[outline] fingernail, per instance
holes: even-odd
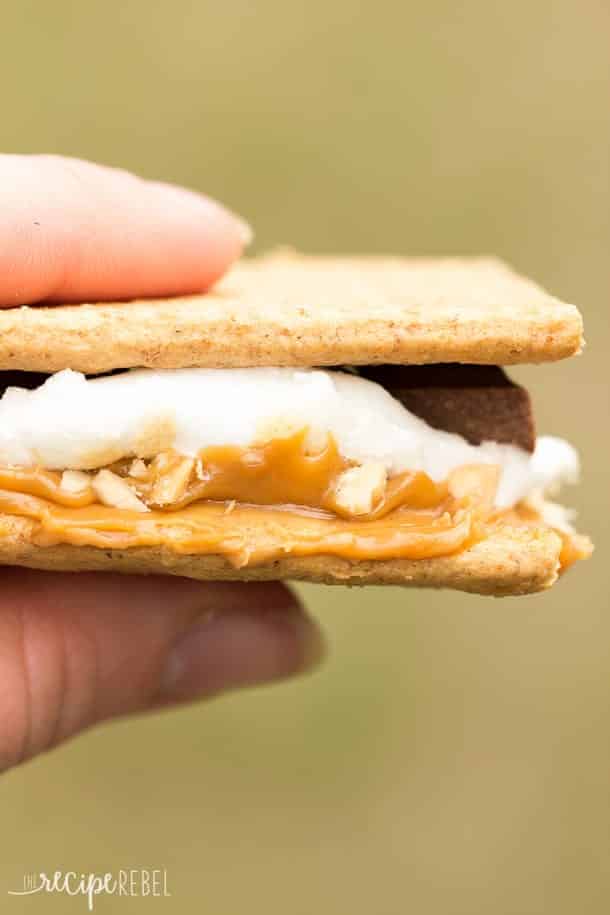
[[[202,194],[198,191],[175,187],[171,185],[163,185],[167,192],[169,191],[183,199],[188,199],[195,202],[196,206],[204,208],[206,219],[212,218],[212,221],[219,218],[223,224],[223,228],[227,228],[227,223],[231,228],[235,232],[243,249],[252,243],[254,236],[254,232],[251,225],[240,215],[220,201]]]
[[[237,217],[241,242],[244,248],[248,247],[252,242],[254,238],[254,233],[252,228],[249,223]]]
[[[167,660],[162,677],[159,698],[163,701],[177,701],[201,697],[232,689],[275,681],[303,671],[315,665],[323,653],[322,640],[315,625],[298,609],[291,607],[250,611],[234,610],[207,613],[185,632],[174,646]]]
[[[223,212],[225,216],[228,216],[235,227],[241,244],[243,248],[249,246],[252,242],[254,238],[254,232],[252,226],[237,213],[225,205],[216,201],[215,205]]]

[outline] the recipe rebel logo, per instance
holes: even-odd
[[[93,912],[96,898],[103,896],[153,898],[169,898],[168,878],[166,869],[140,868],[129,868],[107,873],[65,871],[26,873],[23,878],[23,888],[16,890],[9,890],[7,895],[15,897],[52,894],[83,898],[89,912]]]

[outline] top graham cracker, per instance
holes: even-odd
[[[182,367],[315,366],[392,363],[397,364],[460,363],[505,365],[554,361],[579,353],[583,345],[583,323],[577,307],[562,302],[494,258],[312,257],[283,252],[241,261],[207,293],[179,298],[75,305],[45,305],[0,309],[0,370],[23,370],[49,373],[69,368],[90,374],[131,367],[175,368]]]

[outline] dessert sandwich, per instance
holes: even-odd
[[[589,540],[573,530],[570,513],[554,501],[561,485],[577,482],[580,459],[572,446],[560,438],[536,436],[529,395],[506,376],[503,366],[559,360],[578,353],[583,345],[580,313],[492,259],[313,258],[283,253],[242,261],[207,294],[162,300],[0,309],[0,563],[58,570],[115,570],[130,573],[165,573],[201,579],[296,579],[339,584],[388,584],[452,588],[489,595],[525,594],[549,588],[563,571],[592,552]]]

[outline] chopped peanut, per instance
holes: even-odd
[[[60,484],[60,488],[62,491],[72,495],[77,495],[85,492],[91,487],[91,480],[90,475],[82,471],[67,470],[63,472]]]
[[[150,464],[150,468],[153,473],[153,475],[158,476],[164,473],[169,469],[171,462],[171,455],[167,452],[160,452]]]
[[[137,480],[144,481],[148,479],[148,469],[145,463],[142,459],[134,459],[128,470],[129,476]]]
[[[104,469],[99,471],[93,479],[92,486],[99,500],[105,505],[119,509],[145,512],[149,510],[145,504],[141,501],[126,481],[111,471]]]
[[[328,447],[329,439],[328,433],[322,429],[314,427],[310,427],[307,432],[304,442],[304,446],[305,452],[309,455],[316,455],[321,453]]]
[[[169,505],[178,501],[184,496],[195,466],[195,460],[192,458],[182,457],[175,465],[158,477],[151,492],[150,501],[159,506]]]
[[[495,500],[500,477],[500,469],[498,465],[488,464],[471,464],[457,468],[449,474],[449,490],[452,496],[457,499],[470,498],[483,507],[489,509],[493,507]]]
[[[338,479],[335,489],[335,502],[337,507],[351,515],[362,515],[371,512],[375,504],[383,495],[387,479],[387,473],[384,463],[375,461],[347,469]]]

